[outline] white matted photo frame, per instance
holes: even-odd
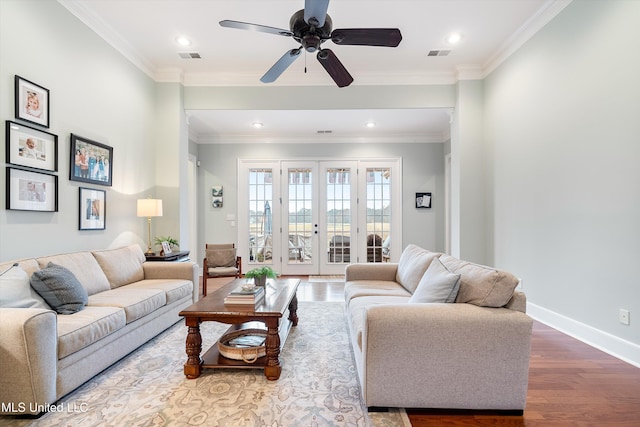
[[[6,203],[7,209],[12,210],[54,212],[58,212],[58,177],[54,175],[7,167],[6,170]]]
[[[54,134],[33,128],[29,126],[11,121],[6,121],[6,163],[53,172],[58,171],[58,136]]]
[[[107,145],[73,134],[71,134],[70,165],[70,180],[108,186],[112,186],[113,154],[113,148]]]
[[[20,76],[15,75],[15,118],[23,120],[40,125],[49,129],[49,124],[50,94],[49,90]]]
[[[104,190],[79,187],[79,230],[104,230],[106,227],[106,193]]]

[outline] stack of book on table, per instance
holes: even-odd
[[[224,302],[225,305],[257,306],[261,304],[264,300],[265,294],[265,287],[255,287],[251,289],[245,289],[241,286],[232,291],[225,297]]]

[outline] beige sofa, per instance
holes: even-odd
[[[137,244],[117,249],[81,252],[21,260],[17,261],[19,268],[11,266],[14,262],[0,264],[0,272],[10,269],[0,280],[0,293],[4,307],[0,308],[0,398],[2,414],[35,414],[46,411],[47,407],[179,320],[179,312],[198,299],[198,266],[191,262],[145,262],[144,254]],[[15,303],[22,308],[7,308],[9,296],[15,290],[16,280],[10,281],[5,276],[20,274],[33,281],[33,272],[44,271],[50,262],[70,270],[86,291],[89,300],[83,309],[72,314],[59,314],[49,308],[35,292],[31,293],[33,301]]]
[[[346,267],[345,295],[349,328],[364,401],[367,407],[444,408],[461,409],[523,411],[526,403],[532,324],[532,319],[525,314],[526,301],[524,293],[514,290],[520,281],[510,273],[460,260],[444,254],[430,252],[410,244],[403,252],[398,263],[353,264]],[[426,296],[427,303],[413,296]],[[427,291],[435,284],[436,291]]]

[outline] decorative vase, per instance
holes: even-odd
[[[262,276],[258,276],[254,277],[254,282],[255,286],[265,286],[266,284],[266,279],[267,279],[266,275],[260,275]]]

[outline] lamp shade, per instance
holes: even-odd
[[[158,217],[163,215],[162,200],[158,199],[137,199],[137,217]]]

